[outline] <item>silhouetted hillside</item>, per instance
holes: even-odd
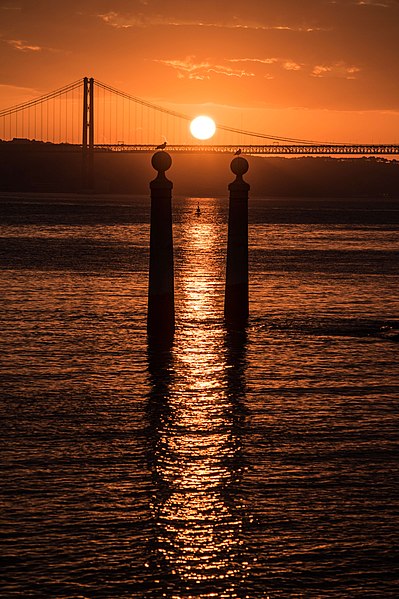
[[[255,196],[358,197],[379,197],[384,196],[399,197],[399,161],[389,161],[379,158],[348,158],[306,157],[294,158],[249,156],[250,169],[245,178],[251,185],[251,195]],[[18,142],[0,142],[0,191],[41,192],[82,192],[82,163],[80,150],[74,146],[49,144],[19,140]],[[174,182],[174,195],[204,196],[227,195],[227,185],[235,178],[230,170],[231,155],[201,154],[193,155],[172,153],[173,165],[166,175]],[[102,152],[94,156],[94,192],[106,193],[149,194],[149,181],[157,175],[151,165],[151,154],[137,154]]]

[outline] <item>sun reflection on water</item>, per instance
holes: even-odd
[[[244,520],[240,488],[241,465],[241,442],[243,414],[239,404],[244,386],[242,368],[235,380],[232,374],[245,351],[245,339],[243,335],[239,353],[231,352],[230,339],[223,327],[218,306],[212,301],[216,286],[221,284],[220,258],[218,254],[219,242],[217,228],[210,218],[204,224],[189,215],[184,228],[184,252],[177,284],[180,288],[180,322],[173,347],[160,362],[156,350],[149,351],[152,386],[152,424],[154,431],[153,471],[157,487],[154,509],[157,526],[157,566],[164,597],[179,599],[220,597],[231,598],[241,597],[240,591],[246,574],[243,534]]]

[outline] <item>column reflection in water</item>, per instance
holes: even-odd
[[[152,461],[157,491],[154,503],[154,512],[157,525],[157,569],[163,596],[173,598],[233,598],[246,596],[244,588],[248,568],[243,538],[245,519],[240,485],[243,460],[241,447],[244,415],[243,407],[246,333],[227,333],[223,328],[222,314],[216,297],[223,282],[217,279],[220,275],[221,246],[216,227],[209,219],[203,224],[187,216],[182,239],[182,259],[179,282],[180,321],[171,353],[149,351],[152,386],[150,405],[153,451]]]

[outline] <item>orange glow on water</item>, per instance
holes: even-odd
[[[184,225],[184,233],[187,243],[187,256],[191,257],[190,270],[181,282],[182,310],[187,325],[179,329],[173,350],[173,356],[179,376],[174,379],[168,391],[168,417],[163,420],[159,432],[156,460],[157,475],[168,488],[168,495],[158,503],[159,541],[160,553],[173,574],[189,585],[204,583],[213,586],[222,585],[232,598],[237,596],[235,590],[237,583],[244,575],[239,556],[242,549],[242,513],[235,508],[238,498],[233,490],[238,474],[232,465],[240,444],[236,429],[234,411],[228,392],[228,364],[224,347],[224,330],[213,322],[215,306],[212,300],[219,282],[218,261],[214,259],[220,241],[216,223],[208,219],[205,224],[192,213]],[[200,597],[216,597],[215,593],[205,594]],[[233,498],[226,501],[231,492]]]

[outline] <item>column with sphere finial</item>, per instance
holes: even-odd
[[[166,178],[165,173],[171,166],[172,160],[168,152],[160,151],[154,154],[152,158],[152,166],[158,173],[157,177],[150,183],[151,197],[150,251],[148,299],[147,330],[150,339],[167,343],[173,339],[175,324],[174,291],[174,272],[173,249],[172,220],[172,208],[171,203],[173,183]]]
[[[228,240],[226,270],[224,316],[227,324],[235,326],[245,326],[249,313],[248,265],[248,193],[251,186],[243,180],[243,176],[248,170],[249,166],[247,160],[242,157],[235,157],[231,163],[231,170],[236,175],[236,179],[228,185],[230,194],[229,205]]]

